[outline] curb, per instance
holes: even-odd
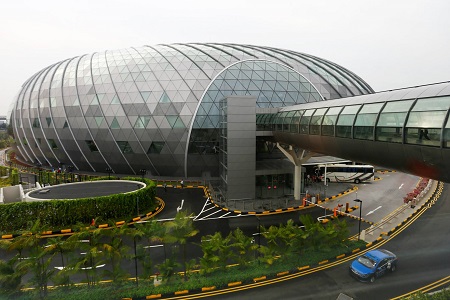
[[[270,210],[254,211],[248,211],[232,210],[217,203],[213,200],[209,191],[206,187],[202,187],[204,190],[205,196],[208,197],[212,204],[216,207],[228,212],[232,212],[237,214],[244,215],[250,214],[251,215],[260,215],[275,214],[279,213],[305,209],[309,208],[313,204],[295,206],[284,208]],[[330,201],[340,197],[348,194],[359,189],[355,186],[352,188],[344,191],[336,195],[330,196],[332,197],[327,197],[321,201],[322,200],[318,200],[316,204],[321,204],[319,203]]]

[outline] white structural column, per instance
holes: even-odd
[[[301,172],[302,164],[307,161],[312,157],[313,153],[306,150],[299,151],[298,153],[294,150],[292,145],[289,145],[289,147],[287,150],[278,143],[277,142],[277,146],[288,159],[293,163],[295,167],[294,178],[294,200],[300,200],[301,194],[301,188],[302,176]]]

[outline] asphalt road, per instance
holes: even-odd
[[[397,253],[400,259],[397,272],[381,278],[372,284],[359,283],[348,275],[349,262],[305,276],[275,284],[214,297],[216,299],[250,299],[256,297],[264,299],[336,299],[341,292],[357,299],[387,299],[415,289],[450,274],[450,248],[446,239],[450,230],[446,220],[450,215],[449,191],[447,186],[439,201],[409,227],[383,246]],[[283,223],[290,218],[297,222],[301,213],[309,213],[316,217],[325,214],[324,209],[314,208],[302,211],[264,216],[242,216],[216,208],[208,202],[201,189],[190,189],[158,188],[158,194],[165,202],[165,209],[156,217],[161,220],[174,218],[178,206],[183,202],[183,209],[195,216],[195,225],[201,232],[196,238],[219,231],[225,234],[239,226],[247,235],[257,233],[259,224],[266,226]],[[361,198],[364,202],[363,218],[372,221],[378,221],[401,204],[402,198],[418,181],[417,177],[400,173],[393,173],[382,176],[383,180],[359,186],[358,194],[353,193],[329,202],[331,207],[340,203],[351,202],[356,198]],[[155,264],[159,263],[171,249],[167,247],[154,247],[148,250]],[[201,254],[198,246],[193,245],[188,247],[189,257],[197,257]],[[352,235],[358,233],[357,220],[348,218]],[[124,269],[134,276],[134,262],[124,263]],[[55,257],[52,266],[61,266],[59,258]],[[369,224],[362,222],[362,229],[368,228]],[[132,241],[126,241],[131,250]],[[82,277],[72,279],[77,281]],[[355,216],[360,213],[355,211]],[[139,274],[143,271],[138,269]]]
[[[330,268],[291,280],[234,293],[213,297],[213,299],[281,299],[285,300],[294,299],[311,299],[336,300],[341,293],[356,299],[373,300],[393,298],[422,287],[450,275],[450,250],[448,239],[450,232],[450,226],[448,226],[448,220],[450,216],[450,187],[447,183],[439,200],[432,207],[428,209],[413,223],[381,247],[391,250],[398,255],[399,261],[397,271],[380,278],[372,284],[358,282],[348,274],[349,261]]]

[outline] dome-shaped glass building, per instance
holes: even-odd
[[[228,96],[256,96],[256,106],[260,108],[275,108],[316,101],[373,93],[371,87],[355,74],[332,62],[310,55],[287,50],[249,45],[200,43],[148,46],[100,52],[68,59],[54,64],[36,73],[24,83],[18,95],[11,113],[11,120],[17,145],[17,153],[25,162],[58,168],[62,164],[71,165],[78,170],[105,172],[106,167],[117,173],[138,174],[140,169],[145,169],[154,176],[169,176],[196,177],[206,170],[213,176],[218,174],[219,112],[219,101]]]

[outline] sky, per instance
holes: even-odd
[[[269,0],[166,0],[162,1],[142,0],[13,0],[0,3],[0,116],[5,116],[24,82],[35,73],[52,64],[68,58],[100,51],[159,44],[193,42],[238,43],[281,48],[314,55],[334,62],[352,71],[363,79],[376,91],[382,91],[450,80],[450,0],[382,0],[372,1],[350,0]]]

